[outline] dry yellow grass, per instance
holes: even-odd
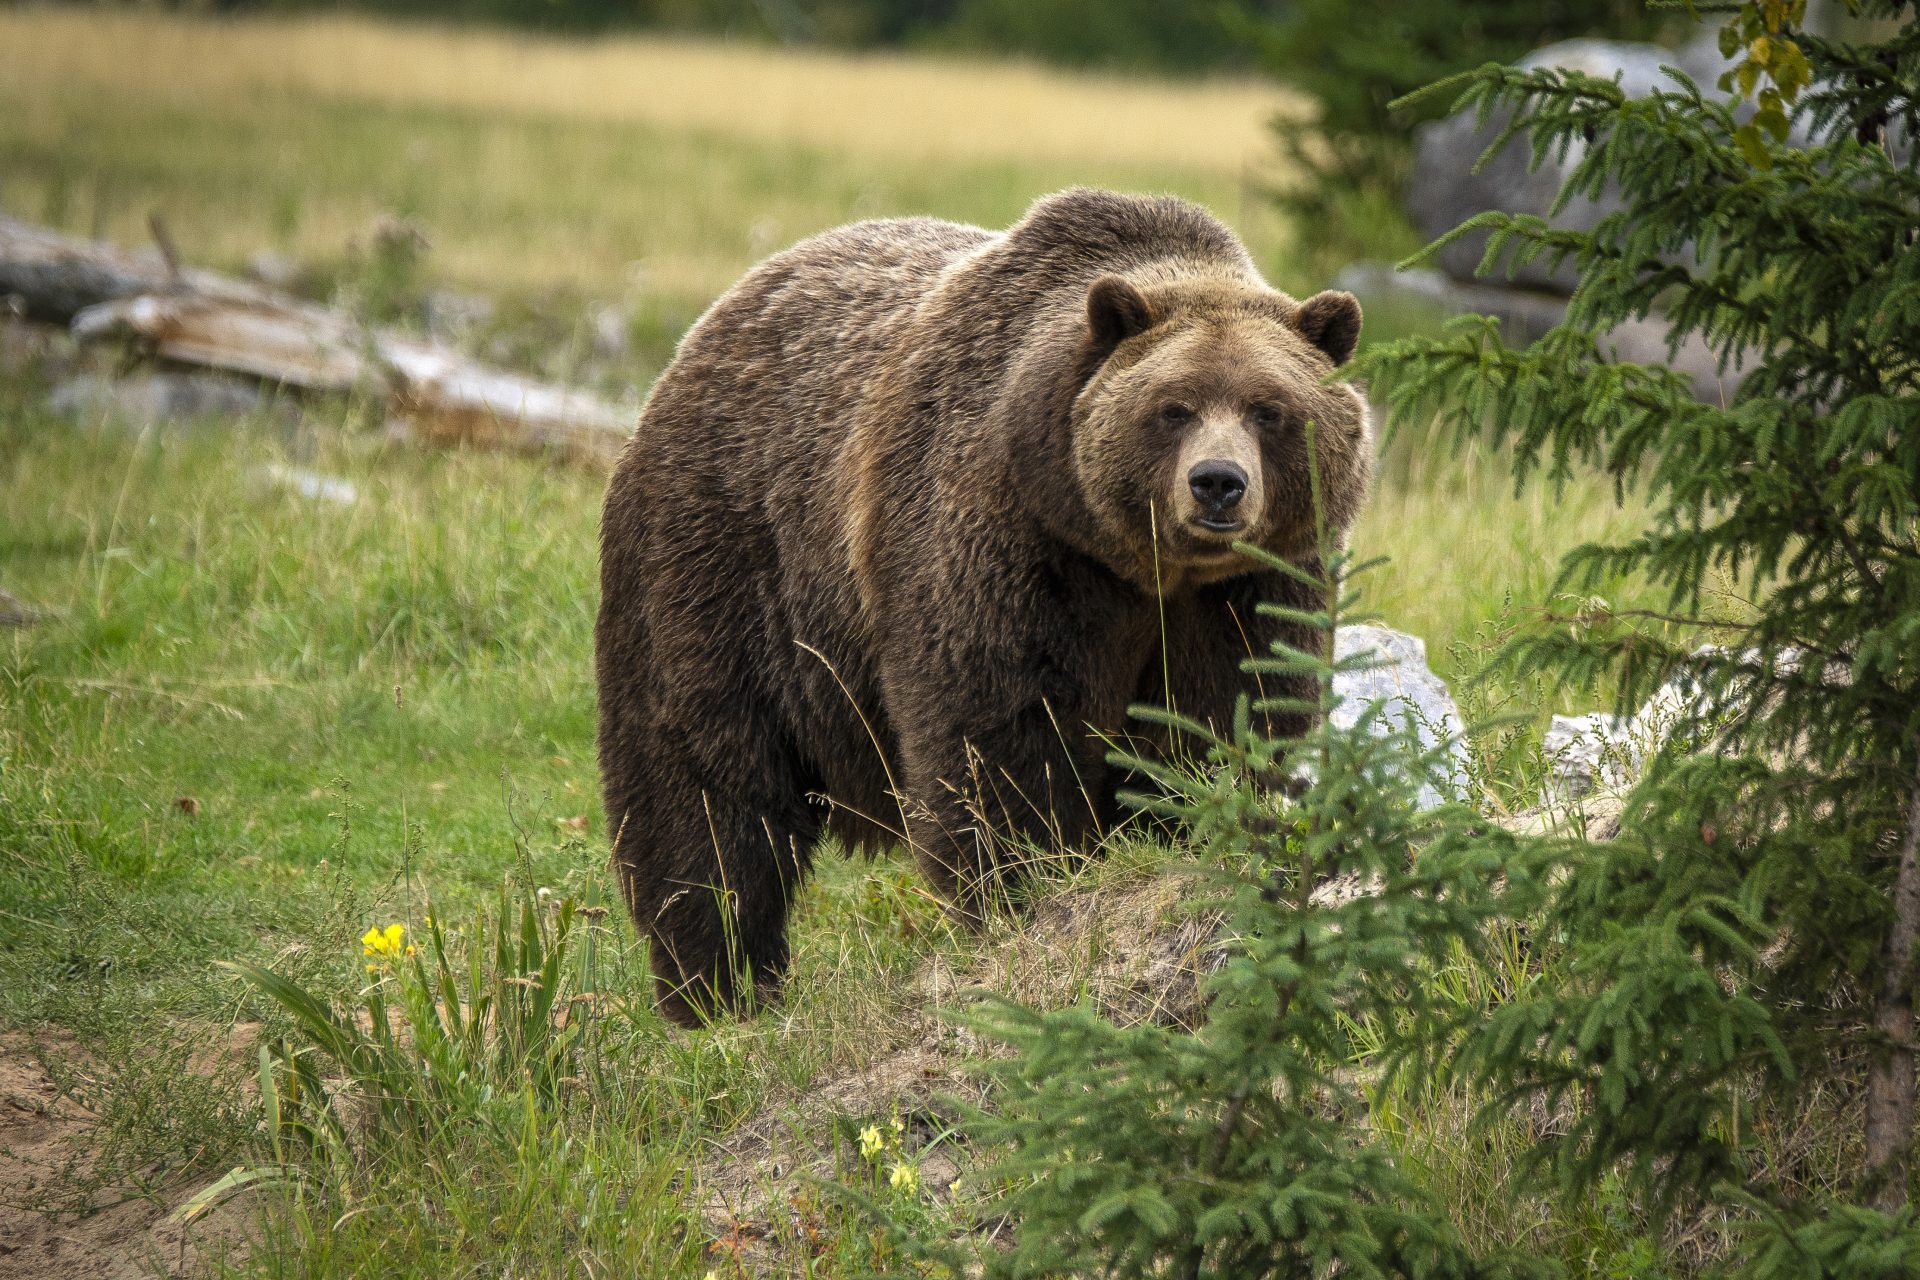
[[[855,218],[916,213],[1003,227],[1041,194],[1077,183],[1175,193],[1206,204],[1234,224],[1263,262],[1281,262],[1287,236],[1256,183],[1272,153],[1264,123],[1289,101],[1281,89],[1249,81],[1177,82],[1080,75],[991,60],[850,55],[662,38],[572,40],[341,17],[222,19],[158,12],[0,8],[0,208],[121,241],[143,240],[148,212],[162,212],[190,258],[231,268],[261,248],[331,263],[383,212],[413,216],[429,231],[435,278],[489,292],[538,292],[558,285],[598,297],[625,296],[654,312],[667,338],[757,258],[806,235]]]
[[[1265,124],[1275,112],[1298,105],[1282,88],[1250,79],[1179,82],[1068,73],[1025,64],[894,55],[858,55],[653,37],[570,40],[492,31],[395,24],[359,17],[208,19],[148,12],[26,9],[0,12],[0,72],[31,98],[102,89],[181,105],[287,92],[395,106],[477,109],[715,133],[748,141],[879,153],[911,159],[1057,160],[1234,173],[1261,163],[1271,150]]]

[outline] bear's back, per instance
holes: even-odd
[[[777,432],[780,447],[773,452],[786,475],[825,465],[876,382],[945,364],[933,381],[959,380],[982,390],[1035,323],[1064,309],[1078,315],[1086,284],[1108,272],[1153,274],[1166,269],[1258,277],[1245,249],[1230,230],[1204,210],[1177,199],[1075,189],[1042,198],[1006,233],[930,218],[875,219],[824,232],[775,255],[749,272],[696,322],[654,389],[633,444],[654,468],[689,455],[730,457],[732,473],[759,492],[772,477],[752,462],[769,457],[763,432]],[[695,440],[683,432],[691,417],[703,424]]]
[[[891,363],[920,303],[950,264],[994,238],[984,229],[916,217],[855,223],[805,240],[759,264],[716,301],[686,334],[673,360],[654,385],[614,484],[654,490],[654,477],[676,476],[670,487],[683,494],[693,476],[710,495],[733,494],[743,506],[757,506],[818,484],[871,378]]]
[[[716,363],[739,384],[761,373],[772,374],[787,397],[832,397],[873,369],[867,361],[897,338],[918,305],[953,262],[995,238],[983,229],[930,218],[864,221],[817,235],[765,260],[726,292],[690,331],[663,381],[692,374],[709,394],[715,389],[706,371]]]
[[[1204,209],[1175,197],[1128,195],[1096,189],[1074,188],[1037,200],[1022,220],[1007,231],[994,249],[981,255],[972,270],[986,278],[1020,282],[1033,291],[1080,287],[1105,273],[1127,274],[1158,267],[1212,274],[1255,275],[1255,268],[1243,245],[1229,228]]]

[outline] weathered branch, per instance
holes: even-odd
[[[170,263],[165,256],[136,254],[0,217],[0,293],[19,296],[28,316],[68,322],[83,341],[125,337],[160,359],[240,373],[307,391],[370,391],[385,398],[390,418],[410,435],[427,443],[560,453],[572,459],[606,467],[618,456],[636,414],[584,391],[552,385],[481,363],[440,344],[362,325],[346,314],[248,283]]]
[[[105,243],[77,239],[37,225],[0,215],[0,297],[18,298],[28,319],[65,324],[84,308],[102,302],[177,289],[204,296],[240,299],[271,299],[271,292],[250,283],[187,267],[173,274],[159,251],[131,252]]]

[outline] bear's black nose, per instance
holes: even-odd
[[[1217,459],[1200,462],[1191,469],[1188,476],[1191,491],[1204,509],[1213,514],[1222,513],[1239,504],[1246,491],[1248,478],[1244,470],[1232,462]]]

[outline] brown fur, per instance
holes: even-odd
[[[744,995],[743,974],[771,989],[787,968],[786,914],[823,828],[864,844],[907,835],[929,877],[961,912],[977,916],[1024,838],[1074,848],[1114,819],[1110,740],[1128,731],[1127,705],[1148,700],[1222,723],[1252,682],[1239,663],[1275,637],[1314,646],[1314,635],[1254,612],[1262,599],[1318,607],[1292,578],[1256,567],[1227,544],[1239,536],[1311,566],[1316,550],[1303,424],[1314,421],[1325,517],[1344,530],[1366,494],[1372,450],[1361,399],[1321,379],[1352,352],[1360,311],[1348,294],[1321,294],[1301,305],[1265,285],[1232,232],[1190,204],[1081,190],[1045,198],[1005,234],[925,219],[863,222],[809,240],[756,267],[697,323],[655,388],[606,494],[597,646],[601,760],[615,864],[636,922],[650,937],[664,1011],[684,1022]],[[1183,442],[1201,433],[1248,464],[1247,526],[1228,536],[1193,525]],[[1265,693],[1312,697],[1311,687],[1269,680]]]

